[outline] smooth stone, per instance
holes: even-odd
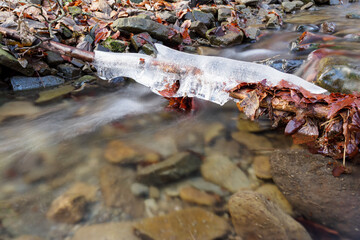
[[[14,91],[20,91],[37,89],[57,86],[62,84],[65,82],[63,78],[58,77],[49,75],[50,76],[36,77],[30,77],[16,76],[11,78],[10,80]]]
[[[61,97],[72,92],[75,88],[73,86],[69,85],[64,85],[66,86],[61,86],[57,88],[49,90],[39,92],[39,96],[35,101],[35,103],[41,103],[49,101],[60,98]]]
[[[55,199],[52,203],[46,215],[48,218],[58,222],[68,223],[73,224],[79,222],[83,217],[85,212],[86,200],[84,196],[76,194],[64,194]]]
[[[303,10],[311,8],[314,4],[312,1],[310,2],[309,2],[304,5],[299,9],[302,10]]]
[[[101,190],[104,200],[105,205],[108,207],[114,207],[121,208],[123,212],[128,214],[133,217],[142,217],[144,213],[144,202],[140,199],[133,195],[131,191],[131,185],[135,180],[135,171],[129,168],[125,168],[112,165],[105,165],[100,171],[99,177]]]
[[[273,147],[269,139],[261,135],[254,134],[242,131],[238,131],[240,132],[233,132],[231,135],[234,140],[246,146],[249,150],[262,151],[269,151],[273,149]]]
[[[226,46],[238,44],[242,43],[244,34],[243,33],[242,31],[237,32],[229,30],[226,31],[225,35],[221,36],[217,36],[213,34],[212,34],[215,28],[211,28],[213,29],[209,29],[206,33],[206,37],[210,42],[211,44],[219,46]]]
[[[109,163],[116,164],[137,164],[141,162],[151,163],[155,163],[160,161],[160,155],[153,151],[140,147],[136,147],[125,142],[117,140],[112,140],[114,141],[109,142],[106,148],[104,153],[104,157]]]
[[[226,235],[230,229],[228,222],[222,218],[208,211],[196,207],[194,208],[189,208],[173,212],[167,215],[144,219],[134,224],[134,226],[139,233],[141,237],[154,240],[165,240],[163,239],[182,240],[196,239],[207,240],[214,240]]]
[[[226,20],[231,17],[232,10],[230,9],[232,8],[219,8],[218,11],[218,19],[217,17],[218,22],[228,21]]]
[[[232,162],[228,157],[219,154],[215,154],[206,157],[203,164],[201,166],[201,173],[205,180],[212,182],[224,188],[229,191],[234,193],[241,189],[246,189],[250,187],[250,183],[245,173]]]
[[[166,42],[182,43],[182,39],[179,34],[175,34],[174,30],[170,27],[156,22],[151,20],[133,17],[129,18],[120,18],[114,21],[112,25],[113,28],[119,30],[123,30],[134,33],[138,33],[147,32],[156,39]]]
[[[132,193],[136,196],[140,197],[144,197],[149,195],[149,187],[143,184],[135,182],[136,183],[131,184],[131,187],[130,188]]]
[[[13,102],[8,102],[0,106],[0,122],[6,118],[22,116],[26,116],[31,117],[29,116],[35,115],[41,112],[41,108],[40,108],[36,106],[31,102],[23,101],[11,101]]]
[[[83,196],[87,202],[93,202],[96,200],[96,196],[98,189],[98,187],[93,185],[82,182],[76,182],[67,190],[65,194],[72,195],[76,195]]]
[[[295,215],[294,214],[291,204],[289,202],[282,193],[276,185],[268,183],[269,184],[265,184],[256,189],[256,192],[261,194],[274,203],[276,203],[283,211],[291,216]]]
[[[141,240],[134,234],[133,223],[131,222],[111,222],[107,223],[103,223],[90,225],[86,226],[82,226],[76,230],[75,234],[72,238],[72,240],[110,240]]]
[[[223,124],[219,123],[214,123],[207,126],[206,125],[206,129],[204,133],[204,140],[205,144],[208,144],[215,140],[215,139],[219,137],[224,136],[225,132],[225,127]]]
[[[282,5],[281,3],[282,8],[286,13],[290,13],[295,10],[295,9],[297,6],[298,5],[294,2],[282,2]]]
[[[160,191],[157,187],[153,186],[150,186],[149,189],[149,197],[155,199],[161,198],[160,197]]]
[[[225,196],[229,195],[229,192],[217,185],[211,182],[205,180],[204,178],[200,177],[190,178],[188,184],[189,184],[195,188],[205,192],[212,193],[213,193],[219,196]]]
[[[73,79],[81,76],[81,70],[79,68],[75,67],[71,64],[67,63],[64,64],[61,64],[57,66],[58,74],[59,75],[62,77],[64,77],[66,79]]]
[[[327,165],[330,159],[320,155],[312,154],[305,150],[275,150],[270,160],[274,182],[289,201],[295,210],[308,219],[315,222],[336,230],[344,237],[352,239],[360,239],[360,210],[358,206],[360,205],[360,165],[354,165],[349,161],[346,166],[352,169],[352,173],[342,175],[336,178],[332,174],[332,168]]]
[[[199,21],[203,23],[208,27],[210,27],[215,20],[214,15],[211,13],[207,13],[202,11],[196,10],[192,10],[194,11],[188,12],[186,13],[184,17],[185,19],[193,21]]]
[[[229,201],[229,210],[234,228],[237,234],[244,240],[257,239],[277,239],[285,240],[292,239],[311,240],[311,238],[303,226],[279,208],[278,205],[274,204],[261,194],[250,191],[245,191],[234,194]]]
[[[299,32],[303,32],[307,31],[308,32],[318,32],[320,29],[317,25],[313,24],[307,24],[305,25],[301,25],[297,26],[296,31]]]
[[[158,185],[167,183],[171,181],[174,181],[186,176],[195,171],[199,168],[202,162],[199,156],[188,152],[181,152],[173,155],[167,159],[158,163],[154,164],[138,169],[137,175],[137,179],[142,183]]]
[[[211,206],[215,205],[218,201],[218,199],[215,195],[209,194],[196,188],[189,186],[185,186],[180,189],[179,194],[180,198],[184,201],[201,205]]]
[[[258,155],[254,157],[253,167],[255,172],[255,174],[256,176],[261,179],[272,179],[270,162],[270,157],[266,155]]]
[[[32,66],[29,63],[24,69],[22,66],[16,58],[8,52],[0,48],[0,65],[4,66],[11,69],[15,71],[23,74],[27,76],[31,76],[34,74],[34,70]]]

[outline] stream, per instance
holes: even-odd
[[[120,234],[123,239],[146,239],[135,237],[130,229],[130,223],[141,222],[137,227],[149,236],[157,235],[148,229],[162,228],[163,221],[146,221],[148,217],[167,216],[181,209],[193,207],[193,211],[204,209],[227,220],[229,226],[221,230],[220,223],[209,221],[207,228],[219,228],[220,233],[214,233],[214,237],[193,239],[238,239],[231,222],[227,204],[232,195],[240,189],[252,190],[265,196],[278,204],[285,213],[304,225],[314,239],[355,239],[359,236],[360,226],[343,231],[338,225],[318,219],[302,220],[306,214],[301,214],[293,203],[301,200],[301,195],[289,202],[281,195],[270,167],[270,158],[275,151],[302,151],[303,147],[292,143],[291,137],[284,136],[282,128],[274,129],[270,120],[265,117],[253,122],[248,120],[237,108],[235,103],[231,101],[222,106],[201,100],[196,101],[196,112],[185,114],[166,109],[167,100],[152,93],[149,89],[131,81],[120,89],[78,99],[66,99],[48,104],[35,104],[25,101],[23,96],[19,95],[17,101],[7,102],[1,98],[0,121],[0,239],[12,239],[25,235],[37,236],[41,239],[118,239],[115,234]],[[347,13],[360,13],[360,3],[333,6],[319,7],[317,11],[306,11],[286,16],[284,29],[277,31],[265,30],[257,42],[223,49],[202,47],[197,51],[204,55],[214,55],[239,60],[263,63],[284,71],[306,77],[310,74],[300,67],[307,58],[308,52],[290,50],[291,45],[302,33],[298,28],[315,29],[325,21],[335,23],[336,29],[330,34],[342,38],[335,43],[358,54],[360,50],[360,19],[346,19]],[[336,209],[344,199],[335,193],[332,199]],[[326,230],[315,228],[313,223],[326,225]],[[328,177],[333,178],[325,160],[322,167],[330,172]],[[180,227],[173,232],[183,234]],[[359,198],[360,188],[354,194]],[[164,232],[163,239],[170,239]],[[349,198],[350,206],[355,200]],[[323,191],[321,186],[314,191]],[[200,228],[193,231],[208,231]],[[192,239],[179,237],[173,239]]]

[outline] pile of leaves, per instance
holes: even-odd
[[[285,134],[291,135],[295,144],[307,144],[313,153],[317,153],[337,159],[346,158],[353,158],[358,154],[359,150],[358,146],[360,142],[360,94],[349,94],[331,93],[330,95],[322,94],[316,95],[311,93],[304,89],[295,87],[284,81],[276,86],[268,86],[265,80],[257,84],[241,84],[231,90],[230,94],[233,98],[242,100],[237,103],[238,108],[246,114],[249,118],[254,119],[266,113],[274,122],[275,127],[280,123],[286,124],[285,130]]]

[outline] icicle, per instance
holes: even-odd
[[[128,77],[148,87],[154,92],[161,95],[169,97],[181,97],[186,96],[199,98],[214,102],[222,105],[232,98],[229,95],[228,91],[235,87],[239,84],[244,82],[251,83],[259,82],[265,79],[269,85],[276,86],[282,79],[298,87],[303,88],[314,94],[321,94],[326,93],[326,90],[310,83],[297,76],[280,72],[270,67],[259,64],[234,60],[220,57],[195,55],[174,50],[159,44],[155,44],[158,51],[156,58],[143,54],[129,53],[113,53],[96,51],[94,65],[97,68],[99,76],[105,79],[109,79],[120,76]]]

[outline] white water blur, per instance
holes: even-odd
[[[105,79],[111,79],[115,77],[122,76],[128,77],[148,87],[157,94],[171,86],[178,80],[181,86],[173,97],[184,97],[182,96],[194,97],[214,102],[221,105],[232,99],[227,92],[242,82],[253,83],[261,82],[266,79],[268,85],[274,86],[279,84],[282,79],[294,85],[295,88],[303,88],[314,94],[326,93],[327,91],[294,75],[283,73],[271,67],[255,63],[239,61],[220,57],[195,55],[177,51],[159,44],[155,44],[158,51],[156,58],[143,54],[127,53],[112,53],[96,51],[94,66],[97,68],[99,76]]]
[[[75,136],[93,131],[99,127],[115,120],[118,120],[126,116],[158,111],[162,109],[164,101],[162,98],[154,97],[144,99],[150,92],[148,89],[138,85],[132,86],[100,97],[88,98],[78,102],[71,100],[66,101],[55,106],[44,107],[34,116],[8,122],[6,121],[0,125],[0,153],[5,153],[9,157],[22,153],[39,150]]]

